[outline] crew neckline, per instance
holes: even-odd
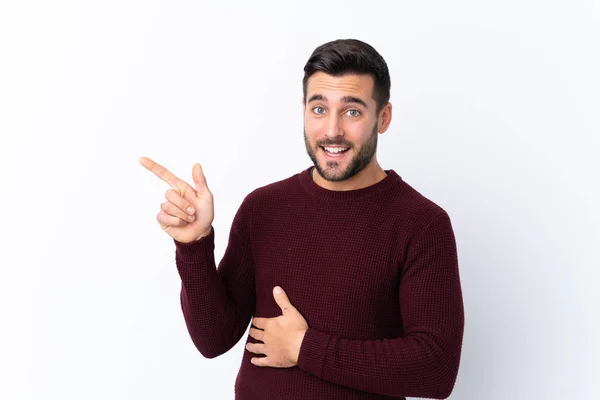
[[[311,171],[315,166],[311,166],[299,173],[298,177],[301,185],[308,194],[321,200],[334,201],[351,201],[368,197],[387,190],[396,184],[402,182],[402,178],[392,169],[384,170],[387,174],[385,178],[369,186],[363,188],[344,191],[332,190],[321,187],[315,182],[311,176]]]

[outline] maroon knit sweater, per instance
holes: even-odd
[[[184,318],[193,342],[203,356],[213,358],[230,350],[244,335],[252,317],[275,317],[282,314],[272,295],[273,286],[280,285],[310,326],[302,342],[297,366],[290,368],[258,367],[249,362],[251,358],[260,356],[245,350],[235,384],[235,399],[287,400],[302,399],[402,399],[409,397],[445,398],[450,395],[456,380],[462,348],[464,313],[455,239],[448,213],[408,185],[394,170],[388,170],[385,179],[365,188],[347,191],[333,191],[317,186],[308,168],[299,174],[254,190],[243,201],[233,220],[225,253],[217,269],[214,258],[214,231],[200,240],[186,244],[176,241],[175,261],[182,281],[181,301]],[[257,342],[246,335],[246,342]]]

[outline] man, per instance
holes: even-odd
[[[377,135],[389,129],[393,111],[389,101],[390,79],[386,62],[372,46],[357,40],[336,40],[316,48],[305,66],[303,83],[304,133],[306,148],[314,166],[290,177],[255,190],[245,197],[233,221],[226,250],[217,270],[214,258],[213,199],[199,164],[193,166],[194,189],[161,166],[144,157],[139,162],[171,185],[157,218],[162,227],[174,240],[176,264],[182,281],[181,302],[186,324],[194,344],[205,357],[212,358],[229,351],[240,339],[253,319],[235,386],[236,399],[398,399],[410,397],[448,398],[455,384],[462,347],[464,318],[455,239],[448,214],[440,207],[420,194],[392,170],[381,169],[376,157]]]

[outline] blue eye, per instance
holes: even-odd
[[[355,109],[351,109],[353,110],[348,110],[348,113],[354,112],[355,113],[354,115],[350,115],[350,116],[355,117],[359,115],[360,115],[360,111],[359,111]]]
[[[323,114],[320,112],[314,110],[318,110],[319,109],[324,111],[323,107],[318,106],[313,108],[313,112],[316,112],[318,114]]]

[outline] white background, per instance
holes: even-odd
[[[283,179],[311,165],[302,140],[301,82],[304,64],[316,46],[336,38],[357,38],[372,44],[385,58],[391,71],[393,119],[390,129],[380,137],[378,155],[382,167],[393,170],[450,214],[457,238],[466,322],[461,367],[452,399],[599,399],[599,250],[600,50],[600,2],[596,1],[274,1],[270,2],[142,1],[0,1],[0,160],[2,231],[0,258],[0,399],[232,399],[233,385],[243,350],[243,340],[228,353],[214,360],[203,359],[190,341],[179,306],[179,281],[174,262],[174,244],[154,220],[168,186],[138,164],[139,156],[149,156],[191,183],[192,164],[201,162],[216,201],[216,258],[222,257],[233,215],[245,195],[257,187]]]

